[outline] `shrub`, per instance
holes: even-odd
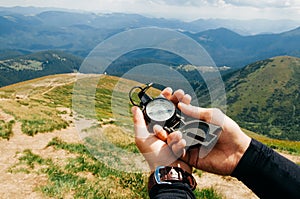
[[[13,125],[15,122],[16,121],[12,120],[8,122],[6,122],[2,120],[0,120],[0,136],[1,138],[9,140],[13,133],[12,129]]]

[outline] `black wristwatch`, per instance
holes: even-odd
[[[189,173],[183,170],[182,168],[178,167],[162,166],[158,166],[160,167],[156,167],[155,172],[150,175],[148,185],[148,191],[150,191],[153,186],[158,185],[164,185],[168,184],[170,185],[174,183],[181,183],[189,185],[189,186],[193,191],[195,189],[197,185],[196,181],[193,176]]]

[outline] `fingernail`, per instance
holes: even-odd
[[[136,108],[138,107],[134,106],[131,108],[131,112],[134,114],[135,114],[137,109]]]
[[[178,131],[178,135],[181,140],[182,138],[182,132],[180,131]]]
[[[165,89],[169,91],[172,93],[173,92],[172,88],[168,87]]]
[[[155,124],[153,127],[154,132],[158,132],[162,130],[163,128],[159,125]]]

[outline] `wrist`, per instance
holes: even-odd
[[[168,165],[152,165],[150,169],[151,169],[151,173],[153,173],[156,168],[156,167],[160,166],[164,166],[177,167],[181,168],[186,172],[191,174],[192,172],[192,167],[183,161],[181,160],[177,160],[172,163]]]
[[[178,185],[189,187],[190,190],[194,190],[196,188],[197,184],[195,179],[192,174],[179,167],[173,166],[157,166],[155,170],[149,177],[148,185],[148,189],[149,193],[151,191],[153,187],[157,187],[157,186],[161,187],[165,187],[166,186],[170,188],[175,186]]]
[[[245,134],[243,132],[242,136],[243,135],[240,139],[239,141],[240,145],[239,143],[237,150],[236,148],[236,154],[235,163],[232,171],[234,170],[239,163],[242,158],[249,147],[249,146],[251,142],[251,138]]]
[[[179,167],[183,169],[183,170],[191,174],[192,172],[192,167],[186,163],[180,160],[178,160],[176,161],[170,165],[168,166]]]

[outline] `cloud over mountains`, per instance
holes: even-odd
[[[11,0],[4,2],[0,2],[0,6],[26,6],[49,7],[64,8],[71,9],[84,10],[109,13],[116,12],[142,14],[157,17],[173,18],[185,20],[189,20],[189,21],[201,18],[220,18],[251,19],[255,18],[274,19],[292,19],[299,20],[300,8],[300,0],[90,0],[87,2],[80,0],[47,0],[43,1],[35,0],[29,0],[25,1],[21,0]]]

